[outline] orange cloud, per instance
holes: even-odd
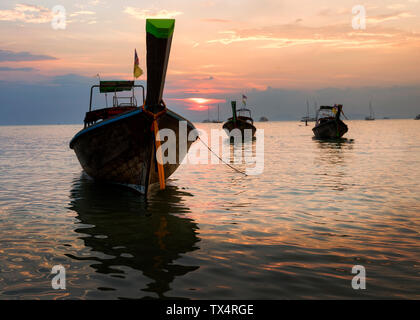
[[[420,38],[420,34],[413,32],[408,32],[391,28],[384,28],[376,26],[369,27],[368,31],[355,31],[347,24],[340,24],[318,27],[310,27],[297,24],[288,24],[286,25],[271,26],[258,29],[235,30],[223,32],[226,35],[218,39],[208,40],[209,44],[219,43],[226,45],[243,42],[258,42],[262,44],[256,48],[269,49],[275,49],[298,46],[311,45],[319,45],[327,47],[348,48],[369,48],[392,47],[404,43],[418,45]],[[396,19],[410,16],[404,12],[400,14],[372,17],[371,22],[379,22]]]
[[[226,23],[231,22],[230,20],[222,19],[212,18],[208,18],[206,19],[202,19],[201,21],[213,23]]]
[[[409,12],[396,12],[398,13],[384,14],[380,15],[371,17],[368,17],[367,20],[368,23],[378,23],[395,20],[406,18],[411,18],[416,16]]]
[[[41,6],[24,4],[16,4],[14,9],[10,10],[0,10],[0,21],[17,21],[27,23],[33,23],[37,24],[50,22],[53,16],[51,10],[47,8]]]
[[[158,19],[163,18],[173,18],[179,15],[183,14],[183,12],[177,11],[170,11],[163,9],[164,10],[154,11],[148,9],[144,9],[132,7],[125,7],[124,12],[134,17],[134,18],[142,20],[148,18],[154,18]]]

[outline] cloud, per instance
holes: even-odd
[[[53,14],[51,10],[47,8],[41,6],[24,4],[16,4],[14,9],[10,10],[0,10],[0,21],[9,21],[29,23],[39,24],[43,23],[47,23],[51,21],[53,17]]]
[[[214,77],[210,75],[210,76],[203,77],[197,76],[191,76],[190,79],[194,80],[205,81],[209,81],[214,80]]]
[[[205,22],[216,23],[228,23],[232,21],[230,20],[221,19],[213,18],[209,18],[205,19],[200,19]]]
[[[94,15],[97,13],[93,11],[81,10],[83,11],[78,11],[71,14],[69,15],[72,17],[83,15]]]
[[[418,102],[420,98],[420,85],[415,86],[343,88],[326,88],[313,91],[301,90],[290,90],[273,87],[260,90],[250,89],[245,91],[250,106],[254,106],[253,111],[254,118],[264,115],[271,120],[297,120],[306,114],[306,100],[308,99],[311,106],[315,103],[324,104],[342,103],[345,107],[345,113],[353,119],[362,118],[368,114],[369,100],[373,99],[375,111],[378,117],[386,116],[411,118],[418,114]],[[90,86],[97,83],[97,79],[73,74],[49,77],[40,82],[32,83],[0,80],[0,92],[1,110],[0,125],[26,124],[78,123],[81,127],[89,99],[89,90]],[[165,99],[169,108],[191,120],[201,121],[207,117],[207,106],[213,118],[218,104],[220,104],[220,118],[224,119],[231,116],[231,109],[227,103],[231,100],[238,100],[244,89],[239,89],[228,94],[198,92],[194,93],[186,93],[184,89],[181,94],[174,95],[169,93],[173,85],[169,83],[165,90]]]
[[[273,26],[269,26],[258,29],[233,30],[223,31],[223,36],[217,39],[212,39],[207,42],[211,44],[218,43],[226,45],[243,42],[258,42],[262,44],[258,48],[281,48],[308,45],[319,45],[327,47],[348,48],[369,48],[390,47],[403,44],[414,44],[419,45],[420,37],[420,33],[402,31],[397,29],[374,26],[370,26],[367,30],[361,31],[353,30],[349,24],[340,24],[317,27],[309,27],[296,23]]]
[[[75,123],[83,123],[83,118],[87,108],[86,102],[89,102],[89,86],[96,83],[95,79],[74,75],[63,75],[58,77],[47,77],[39,82],[32,82],[0,80],[0,92],[1,110],[0,125],[5,124],[20,124]]]
[[[83,11],[84,10],[87,8],[96,6],[101,5],[105,5],[105,2],[101,0],[93,0],[91,1],[86,1],[83,3],[78,3],[74,4],[74,7],[79,9]]]
[[[397,3],[395,4],[391,4],[386,7],[389,9],[396,10],[400,9],[404,9],[406,6],[406,4]]]
[[[367,19],[367,23],[378,23],[395,20],[399,20],[399,19],[415,17],[416,16],[409,12],[394,12],[396,13],[385,14],[369,17]]]
[[[73,20],[67,20],[67,23],[85,23],[89,25],[95,24],[97,23],[96,16],[96,11],[84,10],[82,7],[81,10],[71,13],[70,16]]]
[[[350,8],[340,8],[336,9],[328,8],[323,8],[318,14],[318,16],[325,17],[337,16],[339,15],[350,14],[348,13],[352,11],[348,9]]]
[[[51,56],[45,55],[36,55],[29,52],[16,52],[5,50],[0,50],[0,62],[11,61],[32,61],[53,60],[57,60],[57,58]]]
[[[130,15],[137,19],[144,20],[142,19],[153,18],[159,19],[162,18],[173,18],[179,15],[183,14],[183,12],[177,11],[171,11],[164,9],[158,11],[154,11],[149,9],[144,9],[132,7],[125,7],[124,12],[125,13]]]
[[[0,71],[21,71],[25,72],[36,71],[38,70],[33,68],[27,67],[18,68],[8,67],[4,67],[0,66]]]
[[[31,61],[52,60],[57,60],[57,58],[51,56],[45,55],[36,55],[29,52],[16,52],[5,50],[0,50],[0,62],[11,61]]]

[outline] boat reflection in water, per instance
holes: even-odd
[[[311,138],[316,142],[319,149],[323,150],[327,152],[331,152],[335,155],[337,150],[349,149],[349,150],[353,149],[354,139],[341,138],[335,139],[337,138],[327,139],[320,139],[315,137]],[[326,156],[329,153],[325,153]]]
[[[348,168],[348,161],[350,161],[353,148],[354,140],[352,139],[341,138],[337,139],[319,139],[314,137],[313,139],[319,149],[315,160],[318,170],[313,174],[322,176],[322,179],[316,180],[321,184],[317,187],[324,187],[333,191],[345,191],[349,186],[348,178],[351,174]]]
[[[82,227],[76,229],[85,245],[93,251],[106,255],[106,258],[90,257],[79,257],[67,255],[73,259],[95,261],[91,266],[97,272],[103,274],[121,274],[120,278],[124,278],[124,273],[119,266],[128,267],[142,272],[144,276],[152,280],[146,287],[138,289],[144,292],[143,297],[154,297],[146,292],[156,293],[158,298],[166,298],[165,294],[170,290],[170,284],[176,278],[198,269],[198,266],[187,266],[174,263],[181,255],[199,249],[197,233],[198,227],[194,221],[186,217],[190,210],[182,205],[182,197],[191,195],[174,187],[169,185],[165,191],[154,193],[147,202],[136,193],[116,185],[104,184],[92,181],[85,176],[74,181],[70,197],[70,209],[76,211]]]

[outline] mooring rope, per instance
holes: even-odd
[[[213,151],[198,135],[198,138],[208,150],[216,156],[221,162],[235,171],[239,173],[245,175],[243,176],[247,176],[248,175],[244,172],[234,167],[226,162]]]

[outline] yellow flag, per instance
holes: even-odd
[[[139,60],[136,49],[135,50],[134,68],[134,77],[136,78],[140,77],[143,73],[143,71],[139,66]]]

